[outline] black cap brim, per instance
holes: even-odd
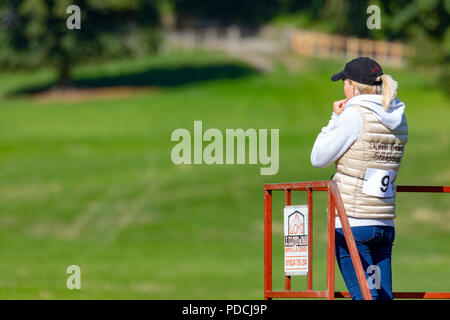
[[[332,81],[336,81],[341,80],[347,77],[344,75],[344,71],[342,71],[332,76],[331,79]]]

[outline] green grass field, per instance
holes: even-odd
[[[156,87],[127,96],[89,100],[52,102],[11,94],[18,91],[48,86],[55,79],[51,70],[0,74],[0,213],[0,299],[263,299],[263,183],[329,179],[335,168],[315,169],[310,165],[310,152],[317,134],[328,122],[332,110],[331,102],[343,97],[342,84],[329,81],[331,74],[340,70],[343,64],[335,61],[303,60],[298,71],[291,71],[280,65],[275,72],[262,74],[239,62],[222,54],[198,52],[180,53],[79,67],[74,73],[77,84],[88,86],[121,86]],[[441,194],[399,194],[393,262],[394,291],[450,291],[450,196]],[[430,80],[411,71],[386,68],[399,82],[399,96],[406,104],[410,135],[397,184],[450,185],[449,99],[436,89]],[[260,176],[260,165],[209,165],[176,166],[171,161],[171,132],[177,128],[186,128],[192,132],[194,120],[203,120],[203,128],[256,128],[280,128],[280,170],[275,176]],[[315,238],[314,289],[325,289],[326,195],[318,192],[315,197]],[[282,204],[284,195],[280,193],[274,197],[274,288],[282,288],[284,284],[282,265]],[[68,290],[66,268],[73,264],[81,266],[81,290]],[[305,289],[304,276],[293,280],[293,289]],[[306,203],[305,194],[294,193],[293,204]],[[337,290],[345,290],[345,286],[336,268]]]

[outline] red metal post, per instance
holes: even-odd
[[[307,288],[308,292],[313,290],[313,205],[312,188],[308,188],[307,191],[308,216],[308,260],[309,264],[308,265]]]
[[[436,193],[450,193],[450,186],[397,186],[396,192],[419,192],[423,193],[424,192],[429,193],[427,192]]]
[[[333,196],[330,189],[328,192],[328,203],[327,226],[327,231],[328,235],[327,240],[327,300],[334,300],[335,296],[335,242],[335,204]]]
[[[285,192],[285,204],[286,206],[291,205],[291,191],[290,189],[286,189]],[[291,290],[291,276],[285,275],[285,290]]]
[[[287,183],[283,183],[265,184],[264,186],[265,190],[284,190],[289,189],[295,191],[307,191],[308,188],[312,188],[316,191],[327,191],[328,186],[328,182],[327,180],[323,180],[321,181],[309,181],[305,182]]]
[[[265,238],[264,245],[265,267],[264,274],[264,296],[265,300],[272,300],[268,296],[268,292],[272,290],[272,190],[265,190],[264,193],[264,240]]]

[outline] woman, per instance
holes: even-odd
[[[337,171],[333,178],[337,183],[351,227],[373,299],[393,299],[392,290],[391,261],[392,246],[394,239],[395,197],[396,187],[395,182],[408,137],[407,121],[404,113],[405,105],[397,97],[397,83],[391,76],[383,74],[382,67],[375,61],[365,57],[359,57],[347,63],[344,70],[334,75],[332,81],[343,80],[345,99],[333,102],[333,114],[327,126],[322,129],[315,142],[311,155],[311,162],[314,167],[323,168],[335,162]],[[336,258],[343,277],[352,298],[356,300],[363,298],[344,237],[340,220],[336,218]]]

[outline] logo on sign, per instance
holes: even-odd
[[[304,234],[304,216],[300,213],[297,211],[295,212],[289,216],[288,225],[289,235],[297,235]]]
[[[305,246],[307,243],[307,236],[305,232],[305,217],[300,211],[296,211],[288,216],[288,234],[285,238],[285,246]]]

